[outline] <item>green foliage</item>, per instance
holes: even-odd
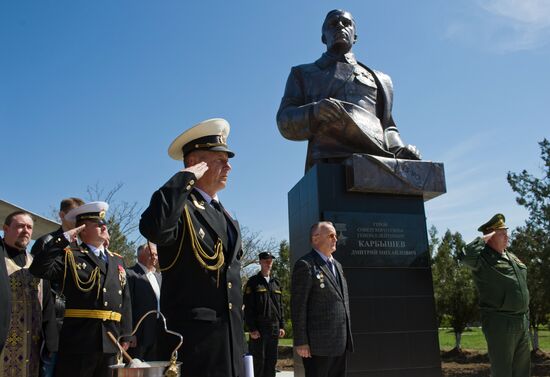
[[[109,217],[107,222],[110,236],[109,250],[118,254],[122,255],[125,262],[126,266],[133,266],[136,262],[136,256],[135,251],[137,247],[136,241],[129,241],[125,234],[122,232],[119,219],[117,219],[114,215]]]
[[[547,324],[550,310],[550,262],[550,142],[545,138],[539,145],[541,149],[541,157],[543,161],[542,177],[536,177],[524,170],[520,174],[509,172],[507,178],[512,190],[518,194],[516,198],[517,203],[528,210],[529,216],[524,226],[516,228],[513,233],[513,237],[509,250],[518,256],[526,265],[528,269],[527,279],[530,296],[530,324],[533,330],[533,349],[539,349],[538,334],[540,325]]]
[[[541,230],[547,232],[550,228],[550,142],[545,138],[539,145],[541,149],[541,157],[543,161],[542,173],[542,177],[538,178],[524,170],[520,174],[509,172],[507,178],[512,190],[518,194],[516,200],[518,204],[525,207],[529,212],[529,218],[526,223],[530,227],[536,230]]]
[[[437,253],[433,260],[432,273],[434,284],[434,293],[438,323],[445,319],[453,329],[456,336],[456,346],[460,349],[460,334],[462,334],[468,324],[477,318],[478,314],[478,301],[477,294],[471,273],[468,269],[460,267],[455,259],[458,252],[464,248],[465,244],[460,233],[451,233],[451,231],[447,230],[437,249]],[[431,236],[435,237],[436,232],[431,232]]]
[[[282,291],[283,307],[285,322],[285,327],[286,337],[288,338],[293,336],[292,329],[292,325],[290,319],[290,281],[291,277],[290,254],[289,245],[286,240],[282,240],[279,246],[278,257],[275,261],[273,268],[273,274],[280,280]]]

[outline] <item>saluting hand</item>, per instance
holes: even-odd
[[[65,238],[66,237],[69,242],[73,242],[77,240],[77,237],[80,232],[86,227],[86,224],[84,224],[80,226],[69,230],[65,232],[64,233]]]
[[[491,231],[493,232],[486,234],[482,236],[483,241],[486,243],[493,237],[496,232],[495,231]]]
[[[206,162],[198,162],[200,163],[187,167],[181,171],[184,172],[190,172],[194,174],[197,180],[201,179],[201,178],[208,169],[208,166]]]

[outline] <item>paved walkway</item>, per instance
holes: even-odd
[[[276,373],[276,377],[293,377],[294,375],[295,374],[291,371],[284,371],[282,372]]]

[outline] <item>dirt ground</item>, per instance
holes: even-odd
[[[443,377],[490,377],[490,369],[489,360],[487,354],[476,351],[468,350],[462,350],[459,352],[454,350],[441,353]],[[550,354],[541,352],[532,353],[532,377],[550,377]],[[279,347],[279,359],[277,365],[278,370],[293,370],[292,347]]]

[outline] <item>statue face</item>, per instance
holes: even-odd
[[[335,12],[330,12],[323,24],[322,31],[322,40],[327,46],[328,51],[343,53],[350,51],[354,43],[355,43],[356,35],[355,23],[350,13],[343,11],[337,11]]]

